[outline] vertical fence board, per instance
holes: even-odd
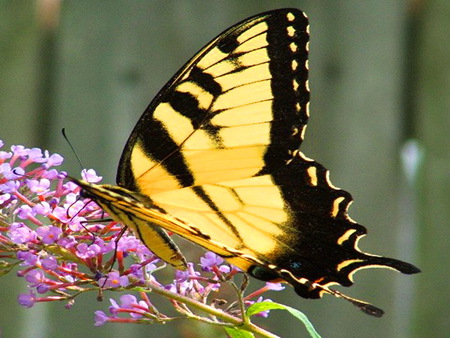
[[[39,131],[35,127],[39,117],[36,113],[39,106],[38,93],[37,89],[39,84],[40,76],[37,66],[40,62],[39,52],[40,40],[39,30],[35,17],[36,10],[35,5],[32,1],[1,1],[0,6],[0,139],[9,147],[12,143],[39,146]],[[26,291],[23,281],[18,279],[13,272],[6,276],[2,276],[0,280],[1,289],[0,296],[0,336],[9,337],[19,337],[23,334],[25,323],[29,321],[31,313],[18,305],[17,300],[18,293]],[[42,326],[37,322],[35,329],[36,335],[42,332]],[[44,311],[35,312],[36,319],[45,317]]]
[[[448,336],[450,329],[450,322],[448,318],[448,309],[450,301],[450,257],[450,225],[450,140],[449,136],[450,120],[450,46],[449,42],[450,32],[450,2],[443,0],[425,2],[421,14],[422,26],[418,40],[418,81],[415,86],[417,109],[417,119],[416,123],[417,135],[422,142],[425,150],[425,160],[422,173],[421,192],[419,196],[421,221],[420,254],[423,271],[418,284],[418,296],[414,329],[415,337],[425,337],[430,336],[441,337]]]

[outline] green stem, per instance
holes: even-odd
[[[261,337],[274,338],[279,337],[255,325],[248,320],[246,321],[226,313],[219,309],[215,308],[182,295],[171,292],[159,286],[152,283],[147,283],[151,291],[162,296],[190,306],[198,310],[202,311],[222,320],[225,323],[216,322],[191,314],[185,314],[190,317],[197,320],[207,322],[214,325],[236,327],[240,328],[258,335]],[[140,291],[148,292],[148,290],[141,289]]]

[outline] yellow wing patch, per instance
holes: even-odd
[[[279,245],[276,237],[284,235],[284,230],[279,226],[289,221],[289,213],[285,208],[283,197],[268,175],[231,182],[227,182],[192,188],[186,188],[173,192],[166,192],[152,196],[155,204],[165,210],[170,214],[175,214],[190,224],[194,224],[202,232],[210,237],[219,239],[224,245],[241,250],[246,249],[256,257],[265,256],[270,256]],[[210,205],[216,205],[220,210],[213,210]],[[198,189],[201,189],[203,194],[199,194]],[[208,196],[207,203],[203,196]],[[262,199],[261,196],[268,196]]]

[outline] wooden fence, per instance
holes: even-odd
[[[130,131],[150,100],[177,69],[205,43],[227,27],[253,14],[279,7],[299,7],[307,13],[311,22],[310,86],[312,91],[311,116],[303,151],[330,169],[333,183],[351,192],[355,200],[349,215],[369,228],[369,234],[360,244],[361,249],[412,262],[424,270],[420,276],[406,276],[383,270],[366,270],[357,274],[355,286],[345,291],[354,296],[372,301],[386,310],[385,318],[375,319],[364,315],[344,302],[328,296],[319,301],[309,301],[296,297],[292,291],[270,295],[273,299],[304,311],[324,337],[445,337],[450,331],[447,309],[450,303],[449,263],[450,213],[449,147],[450,111],[450,3],[446,0],[414,1],[397,0],[363,1],[250,1],[246,2],[192,1],[73,1],[42,0],[38,1],[1,1],[0,7],[0,137],[7,145],[22,144],[31,147],[39,146],[64,155],[66,162],[64,169],[77,177],[80,169],[59,130],[64,127],[87,168],[96,169],[106,182],[113,183],[118,159]],[[6,337],[77,337],[81,336],[120,337],[176,336],[185,337],[210,337],[223,333],[181,321],[176,325],[154,326],[109,325],[93,328],[93,311],[110,305],[96,303],[94,295],[85,295],[77,300],[72,310],[63,310],[63,304],[38,304],[32,309],[21,309],[16,300],[18,293],[24,291],[25,281],[13,275],[0,278],[0,329]],[[297,322],[282,313],[274,312],[266,325],[282,337],[306,336]],[[401,154],[412,160],[415,149],[419,151],[418,168],[412,177],[406,169]]]

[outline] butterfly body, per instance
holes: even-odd
[[[397,260],[363,253],[357,247],[358,240],[366,234],[366,229],[349,218],[347,210],[352,199],[349,193],[330,184],[329,171],[315,161],[306,157],[299,149],[304,136],[309,115],[308,61],[309,35],[308,21],[303,12],[295,9],[280,9],[252,17],[226,30],[197,53],[168,83],[149,105],[131,134],[121,158],[117,176],[118,186],[98,185],[72,179],[83,188],[84,194],[95,201],[116,220],[130,227],[145,244],[160,257],[177,268],[184,268],[186,263],[182,254],[164,230],[175,233],[216,253],[256,278],[263,280],[283,280],[294,286],[296,293],[305,298],[318,298],[327,293],[347,299],[368,313],[379,316],[382,311],[364,302],[356,300],[329,288],[333,284],[352,285],[352,274],[359,269],[369,267],[388,267],[408,274],[419,272],[414,266]]]

